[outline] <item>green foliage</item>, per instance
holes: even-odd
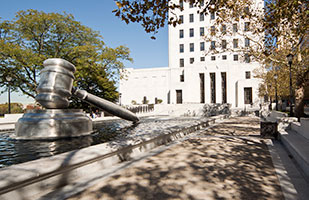
[[[39,72],[42,68],[43,61],[48,58],[63,58],[74,64],[77,68],[74,85],[82,89],[88,90],[91,87],[94,94],[112,101],[116,100],[118,95],[116,91],[115,83],[119,80],[119,71],[125,67],[122,61],[126,60],[131,61],[129,48],[122,46],[114,48],[107,47],[98,32],[94,31],[75,20],[73,16],[69,14],[49,13],[30,9],[25,11],[20,11],[16,14],[16,18],[11,21],[2,21],[0,24],[0,87],[7,86],[8,83],[5,81],[5,77],[9,76],[13,78],[11,85],[13,90],[22,92],[26,95],[34,98],[37,95],[35,90],[38,83]],[[75,104],[76,107],[80,107]]]
[[[23,111],[23,105],[19,103],[11,103],[11,112],[12,114],[17,113],[23,113],[24,109]],[[8,112],[8,103],[4,103],[6,104],[0,104],[0,114],[7,114]]]

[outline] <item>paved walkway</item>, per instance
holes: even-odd
[[[133,199],[230,199],[284,199],[272,162],[271,156],[266,145],[265,140],[259,138],[259,118],[239,117],[229,119],[223,123],[209,129],[200,131],[194,136],[168,148],[164,151],[135,163],[130,167],[122,170],[104,180],[98,184],[75,196],[70,198],[71,200],[84,199],[124,199],[128,200]]]

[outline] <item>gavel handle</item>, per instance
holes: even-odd
[[[109,113],[119,117],[130,121],[137,122],[139,121],[139,119],[135,114],[128,110],[111,102],[96,96],[87,92],[88,91],[78,89],[78,88],[73,87],[72,91],[72,95],[82,100],[106,111]]]

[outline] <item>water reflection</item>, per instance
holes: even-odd
[[[9,137],[15,133],[13,131],[0,133],[0,168],[41,158],[50,156],[90,146],[114,140],[120,137],[134,137],[137,135],[152,134],[157,132],[159,133],[170,128],[176,127],[184,122],[193,119],[172,119],[164,118],[166,119],[143,118],[140,123],[134,124],[124,120],[117,120],[103,121],[95,124],[94,127],[95,131],[93,135],[74,138],[61,139],[50,141],[35,141],[15,140]]]

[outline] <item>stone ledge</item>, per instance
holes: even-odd
[[[309,140],[304,137],[293,130],[281,130],[280,133],[280,137],[282,142],[287,149],[292,155],[296,161],[303,171],[306,178],[309,180]]]

